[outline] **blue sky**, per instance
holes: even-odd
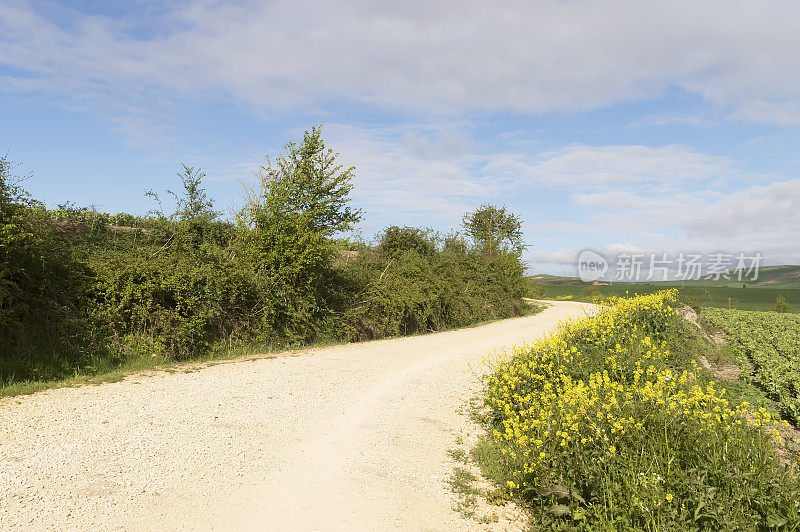
[[[209,190],[223,210],[240,203],[239,178],[250,179],[264,159],[314,125],[324,124],[324,138],[357,173],[353,200],[367,214],[361,229],[367,237],[389,224],[428,226],[443,230],[457,226],[462,214],[485,202],[503,204],[522,215],[532,271],[572,274],[578,252],[589,247],[610,255],[619,252],[761,252],[767,264],[800,263],[800,54],[800,3],[720,1],[655,3],[635,1],[405,2],[214,1],[152,2],[36,2],[5,0],[0,18],[0,148],[32,175],[26,187],[50,205],[71,201],[105,210],[143,213],[153,207],[143,190],[173,188],[181,162],[206,170]]]

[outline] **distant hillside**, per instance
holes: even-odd
[[[700,286],[740,288],[744,286],[755,288],[800,289],[800,265],[780,265],[778,266],[767,266],[759,268],[758,277],[755,281],[749,279],[743,282],[736,281],[739,275],[739,270],[732,270],[728,272],[729,279],[720,278],[716,281],[711,275],[703,278],[683,281],[653,281],[634,283],[618,283],[622,284],[645,284],[661,286],[684,286],[689,287]],[[590,285],[576,277],[557,276],[545,274],[539,274],[528,277],[537,283],[548,285]]]
[[[777,266],[766,266],[759,269],[758,278],[754,281],[745,281],[748,286],[763,288],[800,288],[800,265],[781,265]],[[739,270],[731,270],[730,277],[735,280],[739,275]],[[725,284],[730,284],[730,281],[720,280]],[[698,280],[699,284],[707,280]]]
[[[528,277],[531,280],[543,284],[566,285],[580,285],[589,284],[576,277],[567,277],[544,274],[539,274]]]

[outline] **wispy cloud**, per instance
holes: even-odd
[[[699,96],[734,119],[785,125],[800,124],[800,56],[794,52],[800,43],[796,21],[800,19],[800,5],[777,0],[731,5],[726,1],[653,3],[619,0],[604,3],[541,1],[500,5],[474,1],[461,2],[456,10],[451,2],[388,2],[246,1],[234,4],[197,0],[175,4],[170,10],[84,14],[66,9],[45,11],[23,0],[6,1],[0,21],[0,62],[27,73],[6,78],[5,85],[60,93],[64,98],[86,100],[102,97],[129,102],[169,93],[173,98],[190,99],[225,95],[261,112],[272,113],[293,106],[326,106],[326,102],[343,100],[385,108],[449,114],[474,110],[504,110],[533,113],[556,110],[574,111],[655,96],[676,87]]]
[[[656,148],[639,145],[621,145],[599,146],[571,145],[558,150],[538,154],[531,163],[525,163],[526,168],[517,167],[517,171],[539,182],[560,187],[569,187],[575,190],[593,189],[623,184],[634,185],[648,184],[661,187],[668,187],[691,180],[702,181],[722,176],[730,176],[734,171],[734,162],[726,157],[708,155],[680,145],[670,145]]]
[[[682,125],[686,125],[695,128],[707,128],[716,124],[717,120],[698,114],[690,114],[673,113],[669,114],[653,114],[638,118],[631,123],[631,126],[637,129],[642,129],[653,126]]]

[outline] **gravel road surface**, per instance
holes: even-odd
[[[478,392],[482,358],[493,350],[535,339],[566,318],[584,314],[588,306],[571,302],[555,302],[540,314],[449,332],[315,349],[302,352],[212,365],[193,370],[161,371],[133,375],[120,382],[45,391],[30,396],[0,399],[0,529],[50,530],[470,530],[478,526],[453,512],[454,498],[446,483],[454,468],[446,453],[469,421],[462,407]]]

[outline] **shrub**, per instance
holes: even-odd
[[[417,228],[392,226],[385,229],[381,237],[379,248],[381,253],[388,258],[395,258],[407,251],[414,251],[421,255],[430,255],[436,252],[436,244],[426,231]]]
[[[507,254],[490,257],[475,253],[461,253],[454,251],[435,251],[422,254],[411,248],[390,258],[365,256],[344,266],[343,270],[357,288],[357,303],[346,310],[344,317],[352,340],[371,339],[394,335],[443,330],[486,320],[518,316],[528,311],[521,298],[526,294],[522,267],[516,256]]]
[[[775,311],[781,313],[791,313],[791,307],[783,296],[778,296],[776,299]]]
[[[220,343],[227,346],[258,335],[258,313],[262,297],[254,280],[247,270],[228,260],[222,253],[201,256],[182,253],[162,253],[154,257],[146,256],[111,257],[107,261],[95,265],[98,281],[97,296],[98,304],[110,326],[113,344],[120,350],[130,349],[141,354],[157,353],[178,360],[213,352]]]
[[[324,146],[319,128],[314,128],[298,143],[288,143],[284,154],[262,167],[257,187],[246,191],[248,202],[233,222],[221,219],[203,187],[203,171],[185,165],[179,176],[182,190],[168,193],[176,200],[176,212],[165,215],[157,193],[147,192],[159,205],[146,216],[104,213],[66,203],[51,211],[29,197],[11,176],[11,164],[0,158],[0,384],[18,381],[60,379],[78,374],[99,373],[124,365],[141,367],[167,359],[180,360],[226,352],[245,342],[269,348],[326,340],[357,340],[438,330],[526,313],[520,256],[493,246],[492,256],[470,251],[459,234],[448,235],[441,244],[431,230],[406,227],[387,228],[378,248],[340,237],[362,218],[360,211],[349,206],[353,169],[336,165],[337,155]]]
[[[239,214],[239,248],[255,268],[265,291],[271,295],[271,302],[263,309],[264,325],[284,338],[301,341],[311,341],[317,337],[315,322],[329,320],[329,311],[321,305],[324,279],[330,279],[329,273],[335,248],[332,235],[348,230],[361,219],[360,211],[349,206],[353,168],[344,169],[335,163],[338,155],[324,145],[319,128],[312,128],[299,144],[288,143],[283,154],[272,164],[269,159],[259,174],[258,189],[247,189],[248,204]]]
[[[91,272],[76,259],[65,236],[52,225],[41,204],[31,199],[12,174],[12,165],[4,158],[0,158],[0,383],[15,380],[52,378],[68,368],[82,364],[91,347],[96,327],[88,320],[91,312],[90,302]]]

